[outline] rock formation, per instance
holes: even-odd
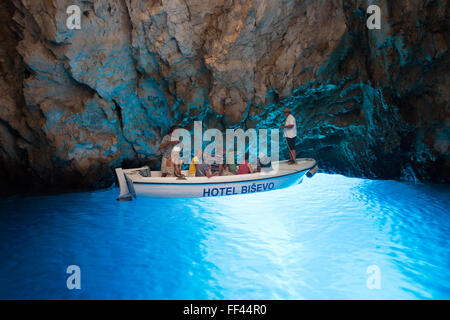
[[[449,151],[449,8],[447,0],[427,0],[372,1],[366,0],[41,0],[3,0],[0,4],[1,29],[0,38],[0,184],[2,192],[82,189],[109,186],[114,180],[113,167],[147,163],[157,165],[159,156],[158,143],[171,124],[177,124],[190,129],[194,120],[202,120],[207,127],[278,128],[283,119],[281,109],[289,105],[297,119],[299,130],[298,155],[316,158],[324,171],[360,177],[417,180],[427,182],[449,182]],[[366,7],[376,3],[381,9],[381,29],[368,30]],[[81,29],[69,30],[67,7],[75,4],[81,8]]]

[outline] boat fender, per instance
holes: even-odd
[[[306,174],[306,175],[308,178],[312,178],[317,172],[319,169],[319,168],[316,164],[314,167],[309,170]]]

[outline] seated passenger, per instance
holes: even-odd
[[[208,153],[204,153],[203,156],[204,160],[202,162],[195,165],[196,169],[196,173],[195,174],[196,177],[203,177],[205,176],[209,178],[213,176],[211,172],[210,165],[211,159],[209,154]]]
[[[252,173],[254,172],[252,167],[248,161],[248,153],[246,153],[243,161],[240,165],[239,163],[238,172],[238,174],[247,174]]]
[[[225,153],[225,151],[223,148],[224,154],[224,159],[222,175],[226,176],[235,175],[237,174],[237,167],[235,163],[234,154],[233,150],[231,147],[228,152]]]
[[[202,177],[206,176],[206,177],[210,178],[214,175],[212,175],[210,169],[210,165],[208,164],[204,161],[204,162],[197,164],[196,165],[196,171],[195,176],[198,177]]]
[[[271,159],[267,157],[264,153],[261,152],[259,155],[258,160],[258,165],[260,169],[260,171],[269,171],[272,169],[271,166]]]
[[[213,155],[210,159],[211,171],[213,175],[217,175],[219,176],[223,174],[224,167],[225,163],[226,162],[224,149],[222,147],[222,150],[220,150],[214,154]]]
[[[202,153],[201,149],[198,149],[195,154],[195,155],[191,161],[190,165],[189,166],[189,176],[192,177],[196,175],[196,167],[199,162],[199,160],[201,157]]]
[[[236,164],[225,164],[224,167],[222,174],[224,176],[236,175],[237,173],[237,168]]]

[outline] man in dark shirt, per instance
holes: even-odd
[[[210,165],[203,161],[202,163],[196,164],[196,171],[195,176],[198,177],[202,177],[206,176],[209,178],[213,176],[211,173],[210,166]]]

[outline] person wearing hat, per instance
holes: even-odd
[[[284,136],[286,140],[288,147],[290,155],[290,159],[287,164],[291,164],[291,165],[296,163],[296,157],[295,142],[297,135],[296,121],[289,108],[285,108],[284,110],[284,114],[286,117],[285,125],[280,126],[284,129]]]

